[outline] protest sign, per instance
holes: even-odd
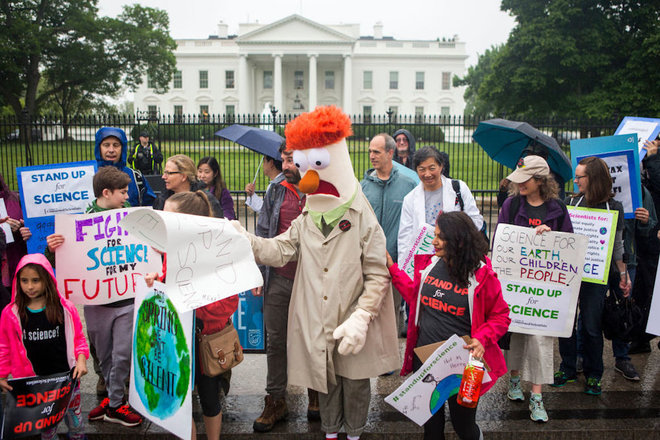
[[[465,343],[458,335],[452,335],[446,342],[436,349],[430,357],[425,361],[420,369],[412,373],[404,383],[383,400],[413,421],[421,426],[440,410],[449,397],[456,398],[464,370],[469,358],[469,350],[462,348]],[[485,371],[483,382],[487,382],[491,379]]]
[[[614,210],[595,209],[572,206],[567,206],[574,232],[587,237],[588,241],[586,252],[584,258],[583,273],[582,280],[598,284],[607,284],[617,225],[618,211]]]
[[[156,281],[151,289],[147,287],[144,279],[138,279],[134,315],[132,361],[129,395],[129,404],[150,420],[181,438],[190,440],[192,424],[192,406],[193,312],[179,312],[167,296],[167,286]]]
[[[0,224],[0,228],[4,230],[6,238],[6,244],[14,243],[14,238],[11,229],[10,225],[6,222]],[[8,215],[5,202],[3,198],[0,198],[0,219],[8,217]]]
[[[524,227],[506,224],[499,224],[493,241],[492,266],[500,281],[504,298],[509,306],[511,321],[509,332],[564,337],[569,337],[572,331],[582,277],[584,259],[588,238],[582,235],[553,231],[537,234],[534,228]]]
[[[69,371],[52,375],[8,380],[9,384],[14,390],[7,392],[6,407],[3,421],[2,438],[18,438],[36,435],[43,431],[57,426],[63,418],[69,405],[74,389],[78,384],[78,380],[73,380]]]
[[[593,156],[601,158],[607,165],[612,179],[612,191],[616,200],[622,202],[625,218],[634,218],[634,213],[637,208],[642,206],[641,193],[641,182],[639,154],[636,147],[637,143],[636,134],[609,136],[587,139],[571,140],[571,158],[574,171],[581,159]],[[578,192],[576,183],[574,189]]]
[[[130,234],[119,225],[120,220],[138,208],[124,208],[87,214],[73,215],[55,215],[55,232],[64,236],[64,243],[56,250],[57,283],[60,292],[75,304],[88,305],[106,304],[135,297],[136,279],[149,272],[158,272],[162,269],[161,257],[143,240],[139,240],[137,236]],[[70,264],[73,260],[78,264]]]
[[[247,352],[265,351],[264,325],[263,322],[263,296],[254,296],[250,291],[238,293],[239,300],[238,307],[232,317],[232,321],[237,331],[243,349]]]
[[[435,227],[425,223],[420,229],[417,234],[412,247],[406,256],[402,270],[413,280],[414,275],[414,256],[418,254],[434,254],[435,252],[432,244],[435,234]]]
[[[96,161],[86,161],[17,168],[18,185],[25,224],[32,233],[32,237],[27,241],[28,253],[43,253],[46,246],[46,237],[54,232],[54,214],[71,214],[84,213],[88,205],[95,199],[92,182],[97,166]]]
[[[647,324],[646,332],[653,335],[660,336],[660,270],[656,271],[655,283],[651,302]],[[660,265],[660,259],[658,263]]]
[[[646,118],[626,116],[621,122],[614,134],[616,135],[637,134],[639,159],[640,161],[646,156],[646,151],[643,147],[646,140],[655,140],[660,132],[660,119]]]
[[[120,222],[120,226],[158,249],[167,253],[167,277],[168,295],[179,311],[188,311],[263,285],[263,278],[255,262],[251,247],[247,238],[237,232],[226,219],[222,219],[146,209],[139,209],[132,212]]]

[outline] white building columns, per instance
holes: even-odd
[[[343,55],[344,61],[343,90],[343,102],[342,106],[343,110],[346,114],[351,115],[352,111],[352,59],[350,54]]]
[[[309,101],[308,110],[313,111],[317,104],[317,54],[309,54]]]
[[[274,104],[275,109],[279,111],[281,115],[283,111],[283,98],[282,75],[282,54],[273,54],[274,59],[273,80]]]
[[[248,78],[248,71],[247,54],[241,54],[239,58],[238,73],[239,102],[239,113],[248,114],[252,112],[249,95],[251,87]]]

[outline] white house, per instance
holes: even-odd
[[[373,36],[360,36],[359,24],[322,25],[299,15],[292,15],[270,24],[248,23],[239,25],[238,35],[228,35],[228,24],[218,24],[218,35],[203,39],[177,39],[177,70],[167,93],[157,94],[146,79],[135,94],[135,109],[165,115],[208,114],[258,114],[269,102],[282,114],[307,112],[318,105],[338,105],[348,114],[383,115],[389,110],[402,115],[462,115],[464,110],[463,87],[452,87],[452,77],[465,74],[466,46],[455,37],[448,41],[430,40],[399,40],[383,35],[383,24],[377,23],[373,28]]]

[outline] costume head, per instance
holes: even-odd
[[[336,106],[317,107],[313,112],[302,114],[287,124],[285,131],[287,150],[293,150],[293,159],[302,176],[299,186],[301,191],[307,194],[307,204],[311,210],[325,212],[348,202],[356,191],[357,181],[354,174],[345,138],[352,134],[350,118]]]

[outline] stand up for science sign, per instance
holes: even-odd
[[[28,253],[43,253],[46,246],[46,237],[54,232],[54,214],[74,214],[83,213],[89,204],[95,199],[92,182],[97,166],[96,161],[86,161],[17,168],[18,183],[25,225],[31,230],[33,236],[27,241]]]
[[[561,232],[547,232],[537,235],[535,229],[507,224],[499,224],[494,238],[492,265],[500,280],[504,299],[508,303],[512,322],[509,328],[510,332],[563,337],[569,337],[572,331],[581,281],[584,256],[588,240],[585,236]]]

